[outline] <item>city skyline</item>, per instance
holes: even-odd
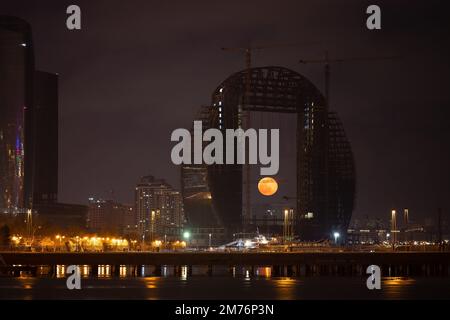
[[[241,22],[226,32],[229,18],[212,12],[212,8],[203,2],[204,11],[209,11],[210,28],[216,30],[213,36],[203,31],[202,23],[194,23],[203,16],[191,5],[185,17],[174,13],[172,28],[163,21],[146,16],[145,12],[166,13],[167,7],[147,5],[143,2],[122,11],[120,3],[113,3],[100,14],[100,8],[82,1],[78,4],[86,10],[85,24],[77,34],[64,29],[64,8],[44,2],[22,7],[19,2],[0,5],[1,12],[22,17],[33,26],[37,68],[58,73],[60,84],[60,164],[59,194],[62,202],[83,203],[92,194],[101,195],[112,188],[120,202],[131,202],[133,195],[129,188],[143,172],[159,171],[174,187],[179,188],[179,174],[177,166],[167,165],[170,154],[170,133],[174,128],[191,126],[187,118],[192,119],[199,105],[208,103],[210,92],[230,73],[244,68],[242,56],[221,52],[220,47],[244,44],[251,40],[254,44],[270,42],[274,39],[287,42],[302,40],[305,44],[297,48],[274,49],[255,54],[254,65],[284,65],[305,75],[323,92],[323,66],[298,65],[299,58],[322,58],[324,50],[328,50],[331,57],[398,55],[403,57],[394,61],[337,64],[332,65],[330,109],[339,112],[354,150],[358,180],[358,192],[354,217],[366,215],[382,217],[392,207],[408,207],[415,216],[424,218],[439,207],[448,208],[448,169],[445,165],[450,158],[445,143],[449,133],[443,124],[449,110],[441,107],[449,101],[443,94],[448,80],[442,70],[446,70],[448,46],[437,34],[445,19],[433,11],[434,19],[429,21],[430,11],[414,1],[411,5],[413,10],[402,12],[402,4],[381,3],[386,10],[385,21],[390,31],[381,30],[378,34],[370,33],[355,19],[338,19],[331,9],[320,23],[313,20],[325,2],[320,2],[316,6],[285,3],[278,8],[295,20],[280,21],[274,16],[272,29],[268,26],[255,30],[250,26],[260,18],[251,17],[249,22]],[[175,34],[185,25],[188,21],[190,30],[196,34],[187,41],[179,40]],[[329,34],[351,29],[344,40],[349,46],[338,46]],[[104,61],[87,68],[81,65],[92,48],[97,54],[95,61]],[[392,40],[409,31],[407,23],[416,18],[415,33],[397,43]],[[408,67],[416,58],[423,62],[414,70],[416,81],[411,81]],[[163,59],[158,50],[151,50],[153,45],[170,50],[171,54]],[[110,22],[124,19],[130,13],[137,18],[123,25]],[[157,26],[167,29],[165,40],[153,32]],[[353,16],[363,5],[348,5],[348,15]],[[261,17],[269,16],[269,5],[261,2]],[[248,3],[235,15],[241,16],[252,9]],[[113,80],[116,73],[126,75],[128,82]],[[143,51],[131,54],[125,49],[138,45]],[[114,47],[116,38],[126,39],[120,46]],[[159,68],[152,62],[156,57],[160,66],[174,66],[170,68]],[[153,36],[138,35],[137,30],[145,30]],[[116,71],[106,68],[107,62],[116,65]],[[320,38],[321,45],[305,43]],[[309,33],[304,33],[302,26],[308,22]],[[92,30],[96,34],[92,39],[85,36]],[[232,6],[222,8],[223,12],[232,12]],[[433,78],[433,88],[426,78]],[[183,105],[178,113],[170,112]],[[127,32],[135,35],[127,40]],[[397,14],[395,22],[391,17],[393,13]],[[356,81],[363,76],[366,81]],[[433,93],[429,98],[425,91]],[[309,16],[302,16],[304,10]],[[83,132],[95,133],[89,136]]]
[[[450,129],[450,44],[447,12],[438,0],[381,0],[375,4],[364,0],[280,0],[218,1],[80,0],[76,2],[45,0],[12,0],[0,2],[0,300],[116,300],[163,300],[149,306],[155,314],[172,316],[195,315],[205,317],[273,315],[285,319],[313,300],[407,300],[450,299]]]

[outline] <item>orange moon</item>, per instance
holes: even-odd
[[[270,177],[263,177],[258,183],[258,189],[261,194],[265,196],[271,196],[276,193],[278,188],[278,184],[275,179],[274,179]]]

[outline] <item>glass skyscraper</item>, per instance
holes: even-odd
[[[30,136],[32,132],[32,126],[25,126],[26,122],[31,122],[33,99],[33,90],[32,86],[34,73],[34,65],[33,48],[31,38],[31,28],[26,22],[18,18],[7,16],[0,16],[0,211],[12,213],[22,211],[30,204],[32,191],[31,185],[33,176],[25,174],[32,171],[32,158],[26,156],[33,148]]]

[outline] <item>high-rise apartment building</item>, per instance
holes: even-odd
[[[179,192],[174,190],[164,179],[156,179],[152,176],[144,176],[137,185],[135,191],[135,207],[137,219],[138,230],[140,235],[144,241],[152,241],[158,238],[177,235],[184,222],[184,216],[181,196]]]

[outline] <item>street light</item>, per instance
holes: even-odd
[[[56,239],[60,240],[59,241],[59,249],[61,252],[62,239],[66,237],[60,235],[56,235]]]
[[[151,237],[150,241],[153,242],[154,238],[154,234],[155,232],[154,228],[155,222],[155,217],[156,213],[153,209],[151,212]]]
[[[209,247],[211,247],[211,239],[212,235],[213,234],[209,233]]]
[[[61,247],[61,244],[60,235],[56,235],[55,239],[56,237],[57,241],[59,238],[60,245]],[[54,250],[56,253],[56,243],[54,246]]]
[[[189,231],[184,231],[183,236],[183,238],[187,241],[185,241],[186,243],[186,247],[189,241],[189,239],[191,235]]]
[[[28,236],[32,238],[32,236],[33,238],[33,224],[32,217],[33,219],[32,211],[31,209],[27,209],[27,217],[26,221],[27,225]],[[32,241],[32,239],[31,238],[31,243]]]
[[[293,225],[292,221],[293,215],[293,209],[285,209],[284,212],[283,234],[283,237],[285,242],[291,240],[292,240],[293,232]]]
[[[334,232],[333,236],[334,234],[335,244],[337,244],[337,241],[340,236],[339,232]]]
[[[77,247],[75,248],[77,248],[76,251],[79,252],[80,250],[80,240],[79,242],[80,238],[79,236],[76,236]]]
[[[392,243],[393,247],[395,246],[397,238],[396,231],[397,233],[396,216],[396,210],[394,209],[392,210],[391,211],[391,227],[392,239]]]

